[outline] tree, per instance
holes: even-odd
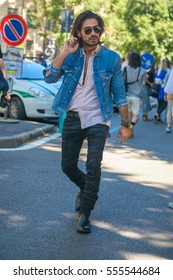
[[[65,0],[32,0],[36,7],[37,15],[37,16],[39,20],[41,29],[42,29],[46,31],[48,27],[48,24],[52,26],[51,31],[55,32],[54,33],[54,35],[58,48],[60,48],[61,47],[66,37],[66,34],[62,33],[61,32],[61,11],[64,9],[72,9],[76,6],[77,6],[80,1],[78,0],[70,1],[72,0],[63,1]],[[47,35],[45,31],[43,35],[46,41]]]
[[[118,52],[119,52],[122,57],[130,48],[140,53],[145,52],[151,52],[158,61],[165,56],[169,59],[173,59],[173,54],[172,50],[173,42],[173,0],[109,0],[105,1],[99,0],[89,2],[86,0],[82,0],[81,10],[78,9],[78,13],[85,9],[90,9],[98,13],[103,17],[106,24],[106,35],[104,39],[104,44]]]
[[[132,48],[139,53],[146,52],[152,53],[157,60],[166,57],[171,60],[173,56],[172,48],[173,44],[173,0],[105,0],[97,0],[93,1],[83,0],[68,0],[64,1],[60,0],[32,0],[35,4],[38,13],[37,16],[39,18],[40,26],[43,26],[43,19],[53,20],[57,23],[53,25],[53,30],[57,44],[59,49],[66,38],[66,34],[61,33],[61,13],[62,9],[73,9],[76,17],[79,13],[87,9],[89,9],[101,15],[105,21],[106,29],[106,33],[103,37],[104,45],[118,52],[122,56]]]
[[[167,57],[170,59],[173,58],[171,51],[173,43],[173,28],[172,15],[173,0],[140,0],[136,1],[132,0],[127,1],[127,9],[124,15],[124,20],[127,29],[131,35],[131,40],[130,44],[133,44],[134,49],[138,52],[151,52],[158,61],[162,58]],[[127,47],[129,46],[127,43]]]

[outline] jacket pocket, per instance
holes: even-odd
[[[104,72],[106,73],[100,73],[100,75],[99,73],[100,79],[102,90],[104,90],[105,95],[108,96],[110,93],[111,81],[112,75],[113,77],[112,73]]]

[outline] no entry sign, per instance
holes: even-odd
[[[7,16],[3,18],[3,19],[1,22],[1,30],[2,40],[7,44],[11,46],[15,46],[19,45],[25,40],[27,33],[27,27],[26,23],[23,18],[18,15],[14,14],[11,14]]]

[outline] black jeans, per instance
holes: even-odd
[[[161,113],[165,110],[167,106],[167,102],[163,99],[159,100],[161,99],[158,99],[158,106],[157,113],[159,116],[160,118]]]
[[[80,120],[79,118],[69,118],[67,117],[64,122],[63,130],[62,135],[62,170],[69,178],[73,182],[82,190],[81,202],[80,213],[85,213],[83,214],[89,215],[94,208],[96,202],[98,198],[98,194],[101,176],[101,165],[106,138],[108,131],[108,126],[100,124],[93,125],[85,129],[81,129]],[[86,170],[86,174],[78,168],[78,161],[81,149],[84,139],[87,139],[88,146],[87,153]]]

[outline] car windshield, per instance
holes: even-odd
[[[39,80],[37,79],[42,80],[44,80],[43,71],[45,68],[41,65],[35,62],[31,61],[25,61],[24,59],[23,63],[21,79],[26,79]]]

